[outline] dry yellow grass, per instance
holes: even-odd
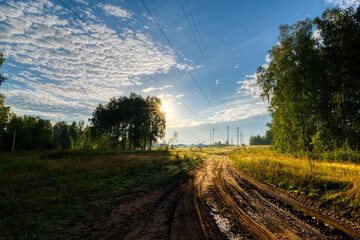
[[[360,220],[360,165],[352,163],[331,163],[314,160],[310,160],[304,157],[297,157],[287,154],[282,154],[272,151],[268,148],[260,147],[262,148],[253,148],[228,155],[234,166],[265,182],[271,183],[294,192],[311,198],[319,202],[321,205],[333,208],[335,210],[347,215],[352,218]]]

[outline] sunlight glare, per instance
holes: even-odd
[[[164,113],[168,112],[168,105],[166,103],[162,103],[161,107],[161,111],[166,112]]]

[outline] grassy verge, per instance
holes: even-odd
[[[273,184],[309,198],[315,201],[319,202],[320,206],[332,209],[359,223],[360,223],[360,165],[349,163],[332,163],[314,160],[310,161],[306,158],[297,158],[291,155],[275,153],[267,148],[253,148],[235,153],[229,155],[229,159],[235,167],[244,171],[256,178],[262,181]]]
[[[149,189],[164,184],[190,169],[197,162],[209,156],[208,152],[191,149],[183,149],[179,151],[123,152],[110,150],[104,151],[50,152],[50,154],[24,153],[8,154],[0,159],[0,239],[32,239],[65,238],[67,229],[74,225],[75,221],[90,211],[102,207],[99,200],[116,196],[130,192],[136,186],[143,185]]]

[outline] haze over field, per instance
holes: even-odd
[[[75,0],[71,1],[60,0],[56,1],[40,0],[42,1],[6,1],[0,5],[0,45],[6,59],[2,67],[2,72],[6,73],[8,80],[1,86],[1,92],[6,95],[6,105],[10,105],[13,112],[38,116],[55,121],[65,120],[69,122],[88,119],[98,103],[106,103],[112,97],[117,97],[134,92],[138,94],[159,96],[167,107],[167,139],[176,130],[179,134],[179,143],[209,143],[209,132],[215,127],[215,140],[224,142],[226,138],[226,126],[230,126],[230,139],[236,141],[235,129],[238,125],[243,132],[245,143],[251,135],[264,134],[270,118],[267,112],[268,105],[258,97],[260,91],[255,81],[255,71],[261,65],[265,66],[270,60],[267,51],[278,42],[279,24],[291,24],[298,20],[319,16],[328,7],[338,6],[342,8],[359,6],[359,2],[355,0],[279,1],[225,2],[191,1],[107,1],[103,2]]]

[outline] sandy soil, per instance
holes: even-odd
[[[140,186],[130,194],[118,198],[106,212],[91,214],[80,220],[72,230],[74,239],[360,239],[359,227],[352,223],[348,223],[342,220],[335,220],[314,207],[309,203],[303,203],[293,198],[285,192],[260,182],[235,169],[229,163],[225,154],[216,162],[215,157],[209,158],[190,172],[188,176],[182,177],[163,188],[147,191]]]

